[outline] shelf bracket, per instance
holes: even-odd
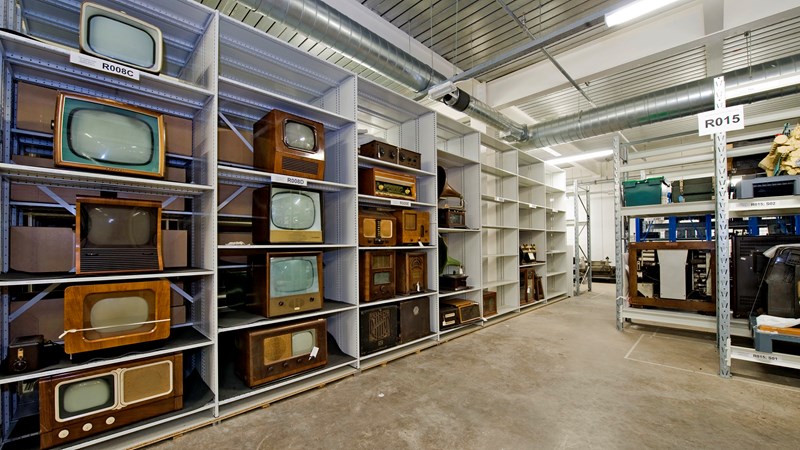
[[[245,186],[241,186],[233,193],[221,203],[218,206],[217,211],[219,212],[220,211],[238,196],[248,187]]]
[[[254,150],[252,144],[246,140],[239,130],[237,128],[222,112],[218,112],[219,116],[225,123],[252,153]]]
[[[177,200],[178,197],[176,196],[172,196],[163,201],[161,207],[164,208],[165,208],[176,200]]]
[[[171,282],[170,281],[170,286],[172,290],[173,290],[183,297],[185,299],[194,304],[195,298],[186,292],[181,288],[175,284]]]
[[[59,283],[53,283],[44,290],[28,301],[21,307],[9,315],[9,322],[13,322],[17,318],[28,310],[41,300],[43,299],[56,288],[61,284]]]
[[[76,215],[75,207],[71,205],[64,200],[58,195],[51,191],[48,187],[40,185],[36,186],[49,197],[69,212],[73,215]]]

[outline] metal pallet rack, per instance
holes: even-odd
[[[573,223],[574,231],[574,267],[573,271],[574,281],[574,296],[580,295],[580,288],[584,281],[587,283],[587,291],[592,292],[591,236],[590,201],[590,191],[588,186],[580,186],[576,179],[573,183],[573,193],[574,215]],[[587,266],[586,271],[582,276],[580,272],[580,259],[581,255],[585,258]],[[582,246],[581,241],[581,235],[584,235],[586,244]],[[584,215],[587,220],[580,220]]]

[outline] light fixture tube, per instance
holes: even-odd
[[[789,76],[771,78],[773,79],[762,80],[750,83],[744,83],[729,89],[726,88],[726,98],[729,99],[746,96],[752,94],[781,88],[793,85],[800,84],[800,74],[796,73]]]
[[[658,9],[662,8],[670,4],[674,3],[679,0],[639,0],[620,8],[610,13],[605,15],[606,26],[611,27],[625,23],[640,17]]]
[[[572,155],[567,156],[546,161],[546,163],[553,165],[557,165],[584,160],[600,158],[613,154],[613,150],[608,149],[604,150],[591,152]]]

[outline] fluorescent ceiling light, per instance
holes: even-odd
[[[566,163],[598,158],[604,157],[612,154],[614,150],[608,149],[609,150],[604,150],[579,154],[567,156],[546,161],[548,163],[552,165],[558,165]]]
[[[557,157],[561,156],[562,155],[558,152],[549,147],[544,147],[540,149],[550,154]]]
[[[639,0],[613,11],[605,16],[605,22],[608,27],[612,27],[632,20],[676,2],[678,0]]]
[[[752,94],[781,88],[798,84],[800,84],[800,73],[796,73],[789,76],[779,77],[747,83],[743,83],[730,89],[726,89],[726,98],[729,99],[746,96]]]

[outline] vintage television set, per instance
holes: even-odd
[[[763,276],[769,263],[769,258],[763,255],[764,251],[777,245],[800,244],[800,236],[793,235],[740,236],[735,234],[732,238],[732,254],[731,259],[732,271],[731,314],[736,318],[749,318],[756,303],[766,304],[767,294],[769,290],[767,283],[762,283]]]
[[[81,7],[79,35],[79,44],[82,52],[104,59],[133,67],[148,72],[159,73],[162,67],[163,55],[163,39],[160,29],[146,22],[123,13],[94,3],[84,2]]]
[[[420,243],[425,244],[430,244],[430,216],[429,212],[410,209],[403,209],[392,212],[397,221],[398,244],[411,244],[416,245]]]
[[[358,232],[359,246],[393,246],[397,245],[396,219],[388,212],[367,208],[359,208],[358,215]]]
[[[277,185],[273,185],[257,189],[253,193],[253,222],[252,231],[254,244],[287,243],[324,243],[323,206],[323,197],[321,191]]]
[[[413,201],[417,201],[416,178],[414,175],[378,168],[359,168],[359,193],[372,196]]]
[[[89,285],[77,285],[66,287],[64,294],[64,330],[64,349],[67,354],[72,354],[169,338],[170,331],[170,288],[169,281],[163,280],[152,281]]]
[[[411,252],[399,251],[395,254],[397,267],[395,284],[396,288],[396,293],[407,295],[408,294],[423,292],[427,290],[427,253],[423,251],[421,252]]]
[[[92,197],[78,197],[76,201],[76,274],[120,273],[154,271],[163,271],[161,216],[162,209],[160,202]]]
[[[279,110],[273,109],[253,125],[254,166],[267,172],[318,180],[324,179],[325,155],[324,128],[323,124],[315,121]]]
[[[58,96],[54,129],[54,161],[57,166],[121,173],[128,175],[163,178],[165,169],[165,131],[163,115],[159,113],[114,101],[81,95],[60,92]]]
[[[252,267],[255,292],[254,301],[247,303],[248,309],[269,318],[322,309],[323,305],[324,284],[323,275],[322,252],[318,251],[311,252],[274,252],[249,256],[249,263]]]
[[[287,324],[274,327],[240,330],[235,337],[235,372],[250,388],[282,378],[327,365],[327,337],[326,318],[313,320]]]
[[[396,346],[399,338],[398,331],[398,319],[399,309],[397,305],[386,305],[384,306],[361,310],[359,314],[360,340],[359,338],[360,354],[362,356]]]
[[[386,299],[394,297],[396,293],[396,255],[394,251],[376,250],[372,251],[360,251],[360,269],[361,273],[359,278],[360,288],[360,301],[367,302]]]
[[[183,360],[181,352],[168,355],[120,363],[109,366],[39,379],[40,433],[40,446],[44,449],[53,447],[101,433],[146,419],[181,409],[183,405]]]
[[[429,297],[421,297],[414,299],[399,302],[399,337],[398,341],[401,345],[427,336],[431,333],[430,328],[430,318]]]

